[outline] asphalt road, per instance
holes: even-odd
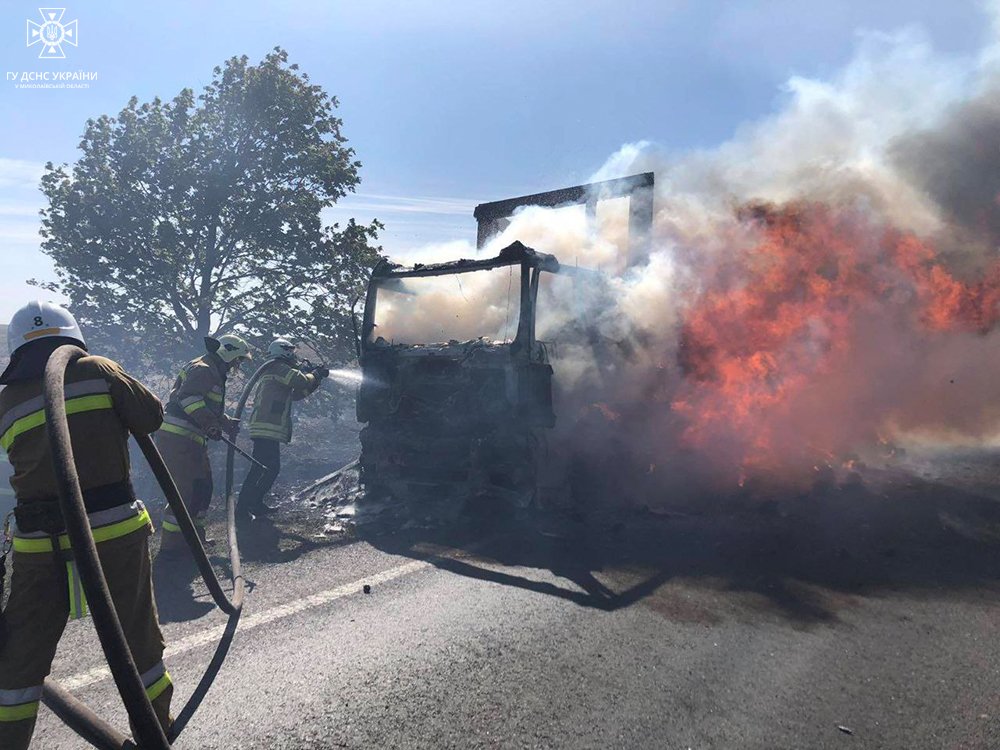
[[[200,712],[175,746],[179,748],[448,748],[453,747],[678,748],[1000,748],[999,505],[990,498],[924,483],[879,490],[835,487],[779,502],[669,513],[592,514],[582,521],[516,522],[493,518],[441,528],[372,531],[342,542],[312,538],[308,525],[281,522],[244,538],[251,592],[233,652]],[[211,655],[222,618],[201,590],[177,584],[178,572],[157,567],[158,596],[168,641],[168,666],[178,687],[177,706],[190,693]],[[101,714],[126,725],[89,621],[71,624],[61,645],[53,675]],[[51,750],[85,746],[43,708],[34,746]]]

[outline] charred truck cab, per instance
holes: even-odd
[[[367,293],[360,342],[360,361],[363,377],[357,400],[357,417],[362,422],[360,468],[366,491],[408,500],[425,496],[501,500],[521,506],[531,503],[536,491],[541,432],[555,425],[552,386],[553,372],[545,346],[534,338],[540,274],[576,273],[581,269],[562,267],[556,258],[514,241],[493,258],[403,267],[384,260],[374,269]],[[499,272],[500,303],[484,303],[482,289],[471,276]],[[434,309],[432,317],[444,323],[420,327],[424,319],[418,303],[420,280],[436,279],[427,296]],[[469,336],[469,324],[489,325],[490,314],[497,323],[489,335]],[[454,322],[461,336],[436,343],[432,340]],[[462,320],[462,308],[476,302],[478,321]],[[381,325],[395,318],[393,332]],[[448,304],[457,300],[459,313]]]

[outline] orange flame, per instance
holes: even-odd
[[[751,252],[737,254],[703,272],[704,290],[684,318],[678,357],[684,379],[671,401],[671,409],[686,420],[682,439],[688,446],[713,450],[722,447],[736,451],[741,484],[746,469],[768,469],[783,464],[783,452],[798,451],[832,459],[845,446],[797,444],[776,427],[802,399],[822,397],[810,392],[831,370],[849,366],[861,321],[867,316],[891,315],[904,317],[907,325],[932,333],[956,330],[987,332],[997,324],[1000,306],[1000,264],[988,269],[981,279],[971,284],[956,278],[943,264],[932,247],[911,234],[879,226],[860,214],[815,204],[794,204],[781,207],[750,206],[740,216],[760,227],[761,237]]]

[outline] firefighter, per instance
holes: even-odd
[[[237,508],[240,518],[245,521],[251,517],[266,515],[270,510],[264,503],[264,499],[271,489],[280,471],[280,443],[291,443],[292,431],[291,408],[292,401],[303,399],[315,391],[330,372],[325,368],[318,368],[306,373],[300,366],[295,354],[295,344],[280,337],[269,345],[267,368],[260,379],[254,395],[254,406],[249,423],[249,432],[254,444],[253,455],[267,470],[253,464],[241,488]]]
[[[42,378],[49,355],[63,343],[87,348],[77,323],[68,311],[54,304],[33,302],[16,312],[8,328],[9,365],[0,377],[0,442],[15,470],[10,482],[17,497],[11,533],[13,568],[10,597],[4,613],[6,637],[0,640],[0,750],[27,749],[33,732],[43,685],[68,619],[86,615],[87,606],[65,530],[46,429]],[[129,432],[145,436],[159,428],[164,413],[160,401],[112,360],[89,355],[73,363],[66,371],[66,406],[74,456],[85,503],[109,589],[127,641],[163,731],[169,730],[172,683],[162,661],[164,646],[153,594],[148,540],[152,532],[149,514],[133,493],[127,444]]]
[[[252,359],[248,343],[238,336],[227,334],[217,338],[205,338],[207,353],[186,364],[181,370],[170,393],[163,425],[156,437],[158,448],[177,485],[180,493],[205,542],[204,523],[213,493],[213,481],[207,446],[207,440],[220,440],[224,434],[233,439],[239,430],[239,422],[225,415],[226,379],[244,361]],[[163,535],[160,553],[171,554],[183,549],[184,541],[172,512],[167,507],[162,523]]]

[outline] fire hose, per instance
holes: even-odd
[[[229,447],[229,450],[238,454],[252,464],[265,471],[267,471],[268,467],[259,461],[246,451],[241,448],[235,441],[228,438],[223,435],[220,439]]]
[[[178,715],[167,736],[158,722],[141,680],[112,601],[89,523],[73,455],[64,394],[66,368],[87,353],[78,347],[67,345],[59,348],[49,357],[44,376],[44,399],[53,464],[59,491],[59,502],[73,553],[98,636],[113,678],[133,726],[138,747],[147,750],[166,750],[184,728],[202,702],[224,661],[235,634],[242,610],[245,589],[235,524],[235,505],[231,489],[233,450],[229,451],[227,467],[226,509],[232,592],[229,598],[215,575],[190,515],[164,462],[149,435],[134,436],[162,489],[212,598],[229,619],[211,662],[188,702]],[[120,750],[137,746],[51,679],[46,679],[43,694],[44,703],[85,740],[103,750]]]
[[[250,395],[262,376],[275,364],[275,359],[264,362],[249,378],[240,396],[234,415],[234,419],[240,420]],[[241,448],[233,441],[225,440],[228,445],[226,467],[226,494],[227,498],[231,497],[233,488],[235,453],[238,452],[253,463],[265,469],[266,467]]]

